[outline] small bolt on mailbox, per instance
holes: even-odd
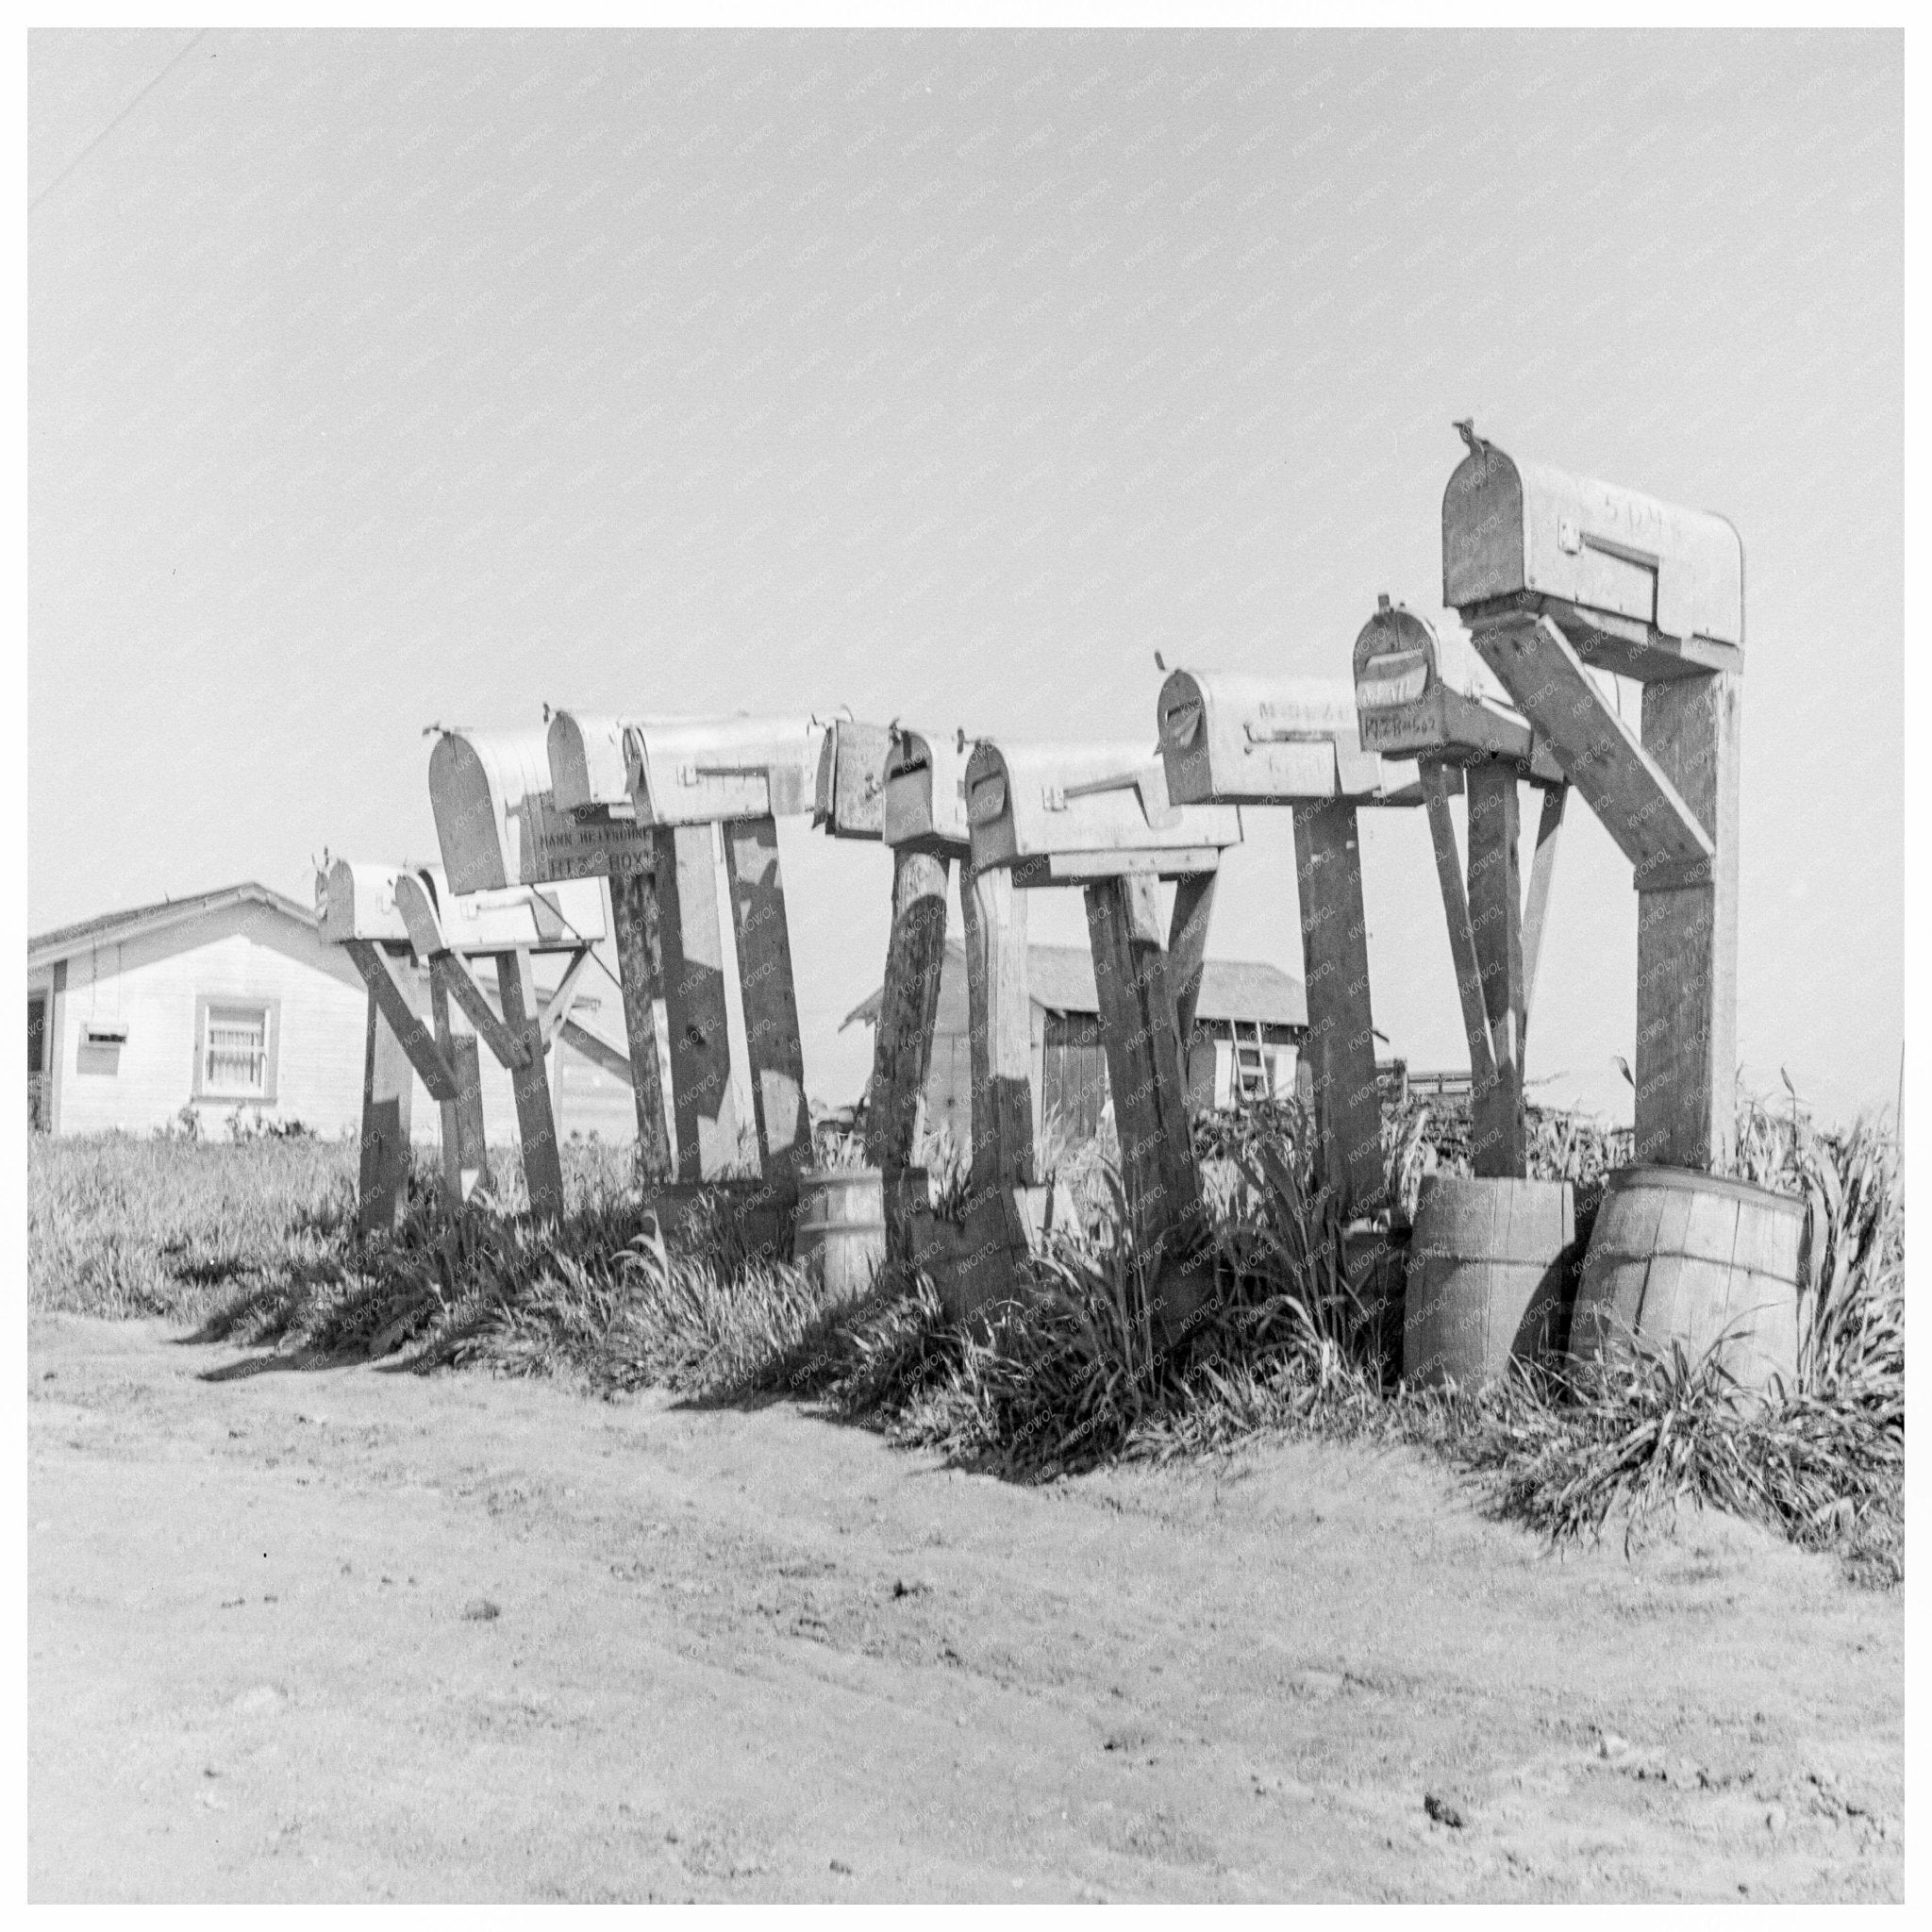
[[[454,1208],[489,1179],[477,1044],[480,1033],[508,1064],[528,1060],[528,1046],[515,1040],[462,967],[462,956],[510,957],[579,947],[602,935],[598,909],[575,894],[566,907],[527,889],[513,888],[461,896],[451,894],[434,868],[416,871],[341,859],[317,878],[317,923],[323,940],[342,945],[368,991],[358,1228],[369,1232],[396,1225],[407,1203],[412,1070],[441,1107],[445,1197]],[[568,1020],[568,976],[541,1017],[544,1041]],[[531,1204],[540,1214],[560,1212],[561,1189],[538,1203],[544,1142],[539,1141]],[[478,1031],[458,1033],[452,1027],[449,1004],[453,991]],[[421,980],[426,969],[433,1030],[423,1023]],[[554,1132],[547,1146],[555,1162]]]
[[[1743,636],[1743,558],[1738,532],[1725,519],[1511,457],[1461,424],[1469,453],[1448,480],[1442,504],[1443,603],[1458,610],[1486,663],[1631,863],[1639,899],[1636,1141],[1638,1158],[1707,1171],[1727,1160],[1734,1136],[1739,766]],[[1642,683],[1641,733],[1633,733],[1590,674],[1594,668]]]
[[[1367,1217],[1387,1205],[1359,856],[1358,808],[1420,805],[1424,792],[1417,768],[1364,749],[1354,690],[1347,680],[1175,670],[1162,686],[1158,709],[1160,751],[1173,796],[1186,802],[1289,806],[1292,808],[1308,1027],[1307,1044],[1321,1174],[1347,1218]]]
[[[980,741],[968,760],[964,785],[975,897],[1058,885],[1083,890],[1131,1234],[1155,1269],[1160,1317],[1172,1331],[1206,1295],[1196,1273],[1174,1265],[1173,1247],[1200,1204],[1187,1108],[1184,1045],[1192,1031],[1215,881],[1224,849],[1241,841],[1241,811],[1227,805],[1176,805],[1158,754],[1132,742],[1015,744]],[[974,1012],[974,1184],[1007,1189],[1035,1181],[1023,921],[1007,912],[1001,924],[1018,971],[1002,956],[985,971],[985,1095],[991,1135],[980,1141],[980,1013]],[[1171,920],[1163,930],[1157,886],[1162,878],[1176,881]]]
[[[1524,1176],[1524,1058],[1530,1006],[1568,786],[1553,755],[1524,716],[1488,691],[1467,659],[1458,665],[1430,620],[1383,596],[1355,642],[1355,698],[1363,750],[1417,762],[1428,818],[1471,1058],[1474,1171],[1478,1177]],[[1519,780],[1541,789],[1543,802],[1527,900],[1519,893]],[[1461,777],[1468,811],[1466,880],[1449,808],[1453,773]]]

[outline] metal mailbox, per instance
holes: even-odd
[[[817,773],[813,816],[814,825],[841,838],[878,840],[883,837],[884,797],[887,764],[892,740],[891,728],[847,719],[834,719],[825,731]]]
[[[325,874],[316,874],[316,913],[320,937],[330,944],[360,940],[407,944],[409,935],[394,893],[400,868],[337,858]]]
[[[444,732],[431,752],[429,773],[431,802],[444,869],[457,894],[500,889],[525,882],[521,808],[527,794],[549,792],[550,777],[546,736],[541,726],[525,729]]]
[[[901,727],[895,729],[887,765],[882,833],[888,845],[927,852],[941,857],[955,856],[970,848],[970,834],[966,808],[966,774],[970,755],[962,738],[924,734]]]
[[[1743,561],[1740,536],[1723,516],[1673,506],[1637,491],[1515,458],[1479,439],[1448,481],[1442,504],[1443,602],[1465,614],[1503,603],[1543,610],[1563,628],[1585,659],[1631,675],[1668,676],[1674,658],[1687,670],[1727,669],[1743,644]]]
[[[1493,758],[1521,765],[1531,781],[1547,786],[1564,782],[1550,747],[1536,738],[1529,724],[1512,706],[1485,691],[1471,663],[1457,663],[1431,621],[1385,597],[1357,639],[1354,650],[1355,698],[1361,748],[1384,758],[1426,758],[1449,763],[1483,762]]]
[[[550,718],[547,734],[547,758],[552,803],[559,811],[577,812],[593,808],[629,818],[633,812],[624,748],[624,732],[632,721],[613,715],[597,715],[558,710]]]
[[[711,720],[631,721],[623,729],[628,787],[640,822],[656,824],[701,824],[749,818],[808,814],[814,809],[824,724],[811,719],[736,717]]]
[[[1172,797],[1185,803],[1249,804],[1311,802],[1339,798],[1367,804],[1398,803],[1418,782],[1412,766],[1390,765],[1363,746],[1353,686],[1344,679],[1177,671],[1169,674],[1157,701],[1160,751]]]
[[[602,941],[606,928],[601,887],[592,879],[564,881],[541,888],[519,887],[465,894],[452,893],[445,874],[435,868],[408,869],[338,858],[317,886],[317,916],[321,938],[331,942],[366,940],[415,946],[427,933],[412,932],[398,895],[398,882],[406,876],[423,886],[447,948],[470,956],[527,948],[537,951],[569,950]]]
[[[973,750],[966,771],[966,799],[973,863],[978,870],[1041,861],[1049,878],[1075,879],[1134,870],[1178,875],[1216,869],[1221,850],[1242,840],[1239,809],[1229,805],[1174,805],[1161,761],[1140,743],[1101,741],[1002,745],[982,740]]]
[[[431,796],[444,864],[455,890],[461,892],[651,871],[656,860],[652,841],[627,808],[621,819],[607,811],[574,813],[558,807],[552,787],[548,732],[537,729],[446,733],[431,755]]]

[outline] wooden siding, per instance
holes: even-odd
[[[227,906],[145,936],[82,950],[64,962],[64,986],[49,1003],[50,1105],[58,1093],[55,1132],[79,1134],[116,1130],[143,1134],[172,1125],[196,1089],[197,1009],[208,1001],[269,1007],[277,1020],[274,1103],[203,1102],[203,1131],[223,1134],[235,1112],[274,1123],[299,1121],[326,1136],[358,1132],[366,1001],[364,986],[340,947],[325,944],[308,927],[259,903]],[[627,1143],[636,1137],[628,1086],[560,1041],[552,1049],[560,1134]],[[513,1145],[518,1133],[509,1076],[485,1051],[481,1062],[486,1131],[491,1145]],[[414,1139],[434,1146],[440,1135],[440,1109],[417,1082],[410,1108]],[[618,996],[614,986],[580,1001],[579,1023],[608,1038]],[[88,1045],[84,1032],[90,1022],[125,1027],[127,1039],[118,1046]],[[406,972],[420,1011],[428,1012],[427,979]],[[36,976],[32,990],[54,992],[58,982],[52,974]],[[541,984],[553,985],[560,967],[550,963]]]

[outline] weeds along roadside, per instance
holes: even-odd
[[[139,1141],[37,1144],[32,1172],[34,1305],[201,1319],[207,1338],[490,1368],[501,1374],[564,1374],[607,1390],[661,1387],[719,1404],[790,1392],[892,1437],[1022,1480],[1041,1480],[1105,1461],[1217,1454],[1270,1431],[1422,1444],[1482,1479],[1499,1513],[1555,1538],[1652,1534],[1685,1507],[1724,1507],[1841,1556],[1864,1580],[1891,1581],[1903,1572],[1904,1208],[1896,1146],[1875,1124],[1821,1133],[1798,1110],[1748,1102],[1740,1108],[1738,1171],[1810,1201],[1815,1231],[1797,1385],[1772,1406],[1742,1403],[1713,1362],[1657,1357],[1567,1377],[1530,1367],[1480,1395],[1385,1388],[1374,1325],[1305,1149],[1311,1141],[1292,1104],[1272,1104],[1218,1124],[1201,1147],[1208,1210],[1195,1240],[1211,1255],[1215,1294],[1181,1347],[1158,1347],[1146,1321],[1146,1288],[1161,1259],[1132,1252],[1110,1169],[1082,1175],[1083,1220],[1101,1239],[1062,1239],[1028,1271],[1017,1300],[982,1324],[949,1324],[928,1281],[889,1274],[860,1304],[830,1307],[808,1270],[746,1256],[715,1212],[673,1244],[639,1208],[622,1156],[574,1142],[565,1161],[572,1211],[558,1229],[523,1223],[514,1158],[505,1162],[496,1211],[447,1217],[425,1163],[401,1229],[359,1247],[351,1241],[354,1148],[308,1145],[189,1150]],[[1532,1118],[1533,1171],[1576,1180],[1584,1221],[1622,1147],[1586,1122]],[[1463,1152],[1454,1117],[1409,1108],[1384,1124],[1392,1188],[1410,1202],[1424,1172],[1456,1170]]]

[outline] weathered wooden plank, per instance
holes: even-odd
[[[735,1168],[738,1158],[738,1124],[732,1098],[724,950],[717,903],[716,830],[704,824],[662,828],[658,833],[659,935],[669,1038],[678,1181],[691,1184],[716,1177]]]
[[[525,1062],[510,1069],[531,1211],[537,1219],[560,1219],[564,1210],[563,1184],[530,955],[526,949],[495,955],[499,994],[506,1029],[527,1045]]]
[[[559,1029],[560,1038],[599,1068],[627,1081],[631,1078],[631,1063],[628,1058],[573,1019],[564,1019]]]
[[[775,819],[765,816],[731,821],[723,827],[732,903],[739,974],[761,1171],[767,1182],[794,1186],[796,1172],[810,1158],[810,1132],[804,1088],[803,1058]]]
[[[1218,873],[1190,874],[1176,882],[1169,931],[1167,974],[1174,999],[1176,1031],[1182,1068],[1187,1069],[1205,963],[1205,957]]]
[[[368,988],[357,1221],[358,1235],[393,1230],[406,1214],[410,1154],[412,1075],[409,1058],[391,1024],[374,980],[364,975]]]
[[[1386,1196],[1356,806],[1344,800],[1292,808],[1309,1028],[1307,1045],[1324,1184],[1335,1192],[1344,1215],[1369,1214]]]
[[[969,1031],[972,1080],[972,1188],[975,1195],[1003,1185],[1033,1185],[1036,1180],[1035,1124],[1030,1077],[1030,1008],[1026,959],[1026,900],[1005,869],[977,872],[962,861],[961,897],[968,972]]]
[[[1707,883],[1673,888],[1639,888],[1635,1158],[1708,1171],[1727,1162],[1735,1141],[1736,1037],[1741,678],[1732,673],[1646,685],[1642,717],[1645,748],[1687,800],[1716,847],[1712,875]]]
[[[638,1125],[640,1173],[645,1180],[669,1179],[674,1170],[658,1043],[654,1004],[661,981],[654,851],[654,874],[611,874],[609,888],[628,1049],[628,1065]],[[659,835],[645,827],[655,843]]]
[[[946,932],[949,865],[943,858],[901,847],[894,854],[893,912],[875,1042],[865,1137],[866,1158],[891,1175],[917,1163],[923,1100],[930,1067]]]
[[[440,1102],[456,1098],[456,1076],[440,1052],[436,1041],[414,1008],[409,991],[401,984],[390,956],[375,941],[357,940],[343,942],[348,955],[381,1008],[398,1044],[433,1098]]]
[[[541,1034],[546,1048],[570,1017],[582,978],[591,961],[592,948],[585,947],[575,953],[558,986],[543,1006],[541,1021]]]
[[[1469,920],[1492,1058],[1489,1077],[1472,1083],[1473,1162],[1476,1176],[1522,1179],[1524,1172],[1522,1042],[1524,1019],[1519,843],[1519,798],[1515,767],[1490,762],[1467,769]]]
[[[1480,1085],[1494,1079],[1494,1057],[1464,880],[1448,803],[1444,768],[1438,762],[1426,761],[1420,768],[1454,968],[1471,1059],[1473,1082]]]
[[[445,1203],[454,1210],[461,1208],[477,1187],[491,1185],[481,1087],[479,1042],[474,1034],[457,1035],[451,1024],[450,1002],[445,977],[432,965],[429,978],[432,1015],[438,1045],[456,1076],[457,1093],[453,1099],[441,1103],[441,1152]]]
[[[1544,790],[1530,877],[1523,916],[1524,1030],[1534,1005],[1534,995],[1562,821],[1569,789],[1567,783]]]
[[[431,962],[432,979],[440,979],[500,1064],[513,1072],[525,1065],[530,1057],[530,1045],[505,1024],[461,958],[447,952],[435,956]]]
[[[1199,1181],[1190,1141],[1185,1088],[1156,885],[1150,877],[1132,877],[1094,882],[1084,892],[1124,1191],[1133,1239],[1142,1256],[1170,1239],[1199,1204]]]
[[[1599,689],[1573,645],[1551,620],[1516,615],[1477,621],[1471,627],[1475,645],[1537,731],[1553,747],[1563,774],[1579,791],[1633,866],[1639,890],[1707,881],[1714,844],[1680,792]]]

